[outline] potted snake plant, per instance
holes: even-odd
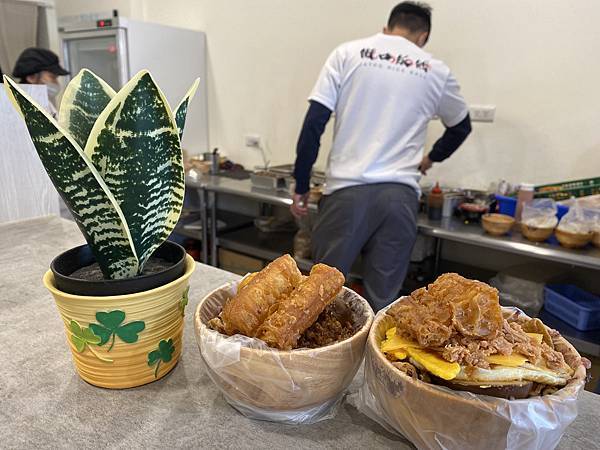
[[[4,76],[4,87],[16,109],[23,117],[41,162],[88,244],[68,250],[55,258],[42,281],[53,296],[62,319],[77,371],[84,380],[94,385],[110,388],[125,388],[145,384],[163,377],[175,366],[182,351],[183,319],[189,287],[189,278],[196,265],[180,246],[167,240],[179,218],[184,198],[184,177],[181,142],[188,106],[198,86],[199,80],[195,82],[173,112],[164,95],[146,70],[139,72],[118,92],[89,70],[83,69],[66,87],[56,121],[9,78]]]

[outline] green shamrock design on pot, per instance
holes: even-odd
[[[135,343],[138,339],[138,334],[145,329],[145,323],[142,321],[134,321],[126,324],[122,324],[125,319],[125,312],[118,310],[107,312],[96,312],[96,319],[100,324],[93,323],[89,326],[95,335],[99,336],[100,340],[97,345],[101,346],[112,340],[107,352],[111,350],[115,343],[115,336],[118,336],[124,343]]]
[[[158,349],[152,351],[148,353],[148,365],[151,367],[156,364],[154,374],[155,379],[157,376],[161,361],[166,363],[171,361],[173,353],[175,349],[172,338],[167,340],[161,340],[158,345]]]
[[[90,328],[85,327],[81,327],[77,321],[71,320],[69,327],[69,329],[72,333],[70,337],[71,341],[75,346],[78,353],[82,353],[86,348],[96,357],[102,361],[112,363],[114,360],[102,357],[91,348],[91,345],[97,345],[101,342],[101,338],[95,334]]]

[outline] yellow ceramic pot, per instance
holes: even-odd
[[[127,388],[143,385],[160,379],[173,369],[181,354],[185,307],[187,303],[190,277],[195,268],[195,261],[187,254],[185,273],[179,278],[163,286],[150,290],[132,294],[115,296],[81,296],[69,294],[56,289],[52,272],[48,270],[43,279],[44,285],[52,294],[64,323],[66,335],[77,371],[84,380],[93,385],[113,389]]]

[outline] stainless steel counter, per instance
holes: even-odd
[[[424,215],[419,218],[418,224],[420,233],[440,239],[464,243],[512,253],[543,259],[575,266],[596,269],[600,269],[600,249],[591,246],[584,249],[567,249],[557,245],[546,243],[536,243],[529,241],[518,232],[513,232],[509,235],[498,237],[492,236],[486,233],[479,224],[464,224],[461,220],[454,218],[447,218],[440,221],[429,221]]]
[[[448,240],[502,251],[576,266],[594,269],[600,269],[600,250],[594,247],[578,250],[567,249],[556,245],[545,243],[534,243],[527,240],[518,232],[514,232],[510,235],[499,237],[490,236],[477,224],[471,224],[467,225],[455,218],[450,218],[440,221],[429,221],[425,216],[421,216],[418,222],[419,232],[443,240]],[[235,180],[217,176],[202,176],[196,179],[189,177],[185,181],[189,187],[201,189],[210,195],[221,193],[237,195],[275,205],[288,206],[292,203],[291,195],[283,191],[264,190],[253,187],[250,180]],[[317,205],[309,203],[309,210],[317,211]],[[211,234],[210,239],[215,242],[216,234]]]
[[[211,175],[203,175],[198,178],[190,177],[186,177],[186,185],[190,187],[204,189],[209,192],[222,193],[243,196],[255,200],[275,205],[288,206],[292,205],[292,200],[291,195],[287,192],[282,190],[262,189],[253,186],[250,179],[240,180]],[[309,209],[316,211],[318,206],[314,204],[309,204]]]

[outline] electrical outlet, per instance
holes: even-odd
[[[248,135],[244,135],[244,142],[246,147],[259,148],[261,139],[260,135],[254,134],[246,134]]]
[[[470,105],[469,110],[471,121],[476,122],[493,122],[495,117],[496,105]]]

